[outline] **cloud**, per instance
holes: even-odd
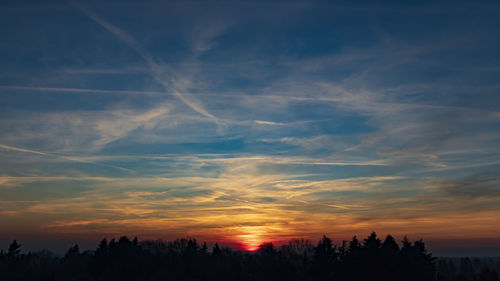
[[[195,111],[213,121],[218,125],[224,124],[217,118],[205,109],[201,103],[192,99],[188,98],[177,89],[179,82],[167,77],[167,74],[163,68],[158,64],[150,53],[138,42],[129,34],[98,16],[80,3],[74,2],[73,5],[81,11],[88,17],[103,27],[131,48],[145,60],[149,68],[151,74],[156,81],[161,84],[166,91],[170,91],[185,104]]]
[[[453,180],[437,183],[437,187],[448,195],[454,198],[458,197],[463,198],[471,199],[484,197],[489,198],[496,197],[500,197],[500,178],[496,177],[480,176],[476,175],[471,177],[459,180]]]
[[[120,105],[100,110],[83,110],[38,112],[24,111],[22,115],[14,118],[4,118],[0,121],[0,125],[9,133],[1,136],[1,141],[5,143],[17,143],[24,146],[36,145],[46,150],[73,154],[78,152],[89,153],[95,153],[115,141],[132,138],[128,141],[135,141],[140,143],[181,142],[190,138],[190,133],[194,135],[191,140],[195,137],[201,138],[201,134],[207,132],[211,127],[201,131],[199,123],[204,124],[210,122],[206,118],[194,117],[178,111],[175,103],[159,101],[150,107],[138,108],[127,105]],[[184,126],[186,134],[170,134],[177,126]]]
[[[96,129],[100,136],[100,138],[94,142],[94,146],[100,147],[127,136],[130,132],[140,127],[143,127],[149,130],[157,126],[158,122],[164,119],[166,114],[170,111],[168,103],[139,114],[133,111],[121,110],[112,111],[110,116],[108,118],[97,120],[96,125]]]
[[[42,155],[50,155],[50,154],[38,151],[27,149],[12,146],[4,145],[0,144],[0,148],[3,149],[7,150],[23,152],[35,154]]]
[[[75,157],[61,155],[59,154],[43,152],[29,149],[22,148],[0,144],[0,149],[3,149],[7,150],[27,153],[34,154],[51,157],[65,160],[75,162],[92,164],[94,165],[113,168],[126,171],[134,171],[132,170],[127,168],[119,167],[119,166],[100,163],[92,162],[94,161],[89,161]]]
[[[100,94],[125,95],[160,95],[164,94],[163,92],[147,91],[120,90],[109,90],[95,89],[73,88],[68,88],[46,87],[38,87],[18,86],[14,86],[0,86],[0,89],[25,91],[23,90],[33,91],[37,91],[45,93],[55,92],[72,93],[77,93]]]
[[[20,186],[27,183],[34,183],[34,182],[38,183],[47,181],[50,182],[56,182],[63,181],[67,182],[71,181],[92,182],[105,182],[114,181],[117,179],[106,177],[79,176],[20,176],[22,177],[16,176],[11,176],[5,175],[0,177],[0,186],[11,187]]]
[[[282,123],[270,121],[254,120],[255,123],[260,125],[264,125],[281,126],[285,124]]]
[[[303,4],[294,5],[289,22],[276,21],[273,12],[262,14],[261,4],[257,4],[259,19],[247,16],[255,11],[229,12],[234,21],[229,29],[225,18],[206,21],[207,10],[200,8],[201,19],[179,5],[172,11],[146,5],[137,11],[148,13],[138,27],[148,26],[143,35],[165,53],[166,64],[128,33],[109,22],[81,4],[75,4],[76,8],[135,54],[145,67],[136,66],[111,47],[113,42],[103,41],[97,47],[92,40],[101,35],[88,30],[79,33],[80,24],[65,16],[65,24],[39,39],[36,34],[26,33],[26,42],[40,39],[12,59],[13,68],[5,62],[0,89],[7,97],[2,100],[0,148],[3,160],[0,167],[0,213],[33,221],[22,229],[42,229],[51,235],[127,234],[139,231],[153,238],[182,235],[242,240],[249,244],[300,236],[315,238],[324,233],[340,238],[380,228],[393,232],[438,236],[472,234],[476,228],[485,236],[500,234],[495,221],[499,216],[497,167],[500,163],[497,103],[494,59],[485,63],[481,46],[467,47],[473,40],[433,40],[450,29],[437,27],[435,32],[410,32],[419,36],[411,38],[383,30],[373,30],[372,25],[338,12],[361,25],[351,25],[363,39],[357,42],[352,29],[334,29],[335,36],[323,36],[319,45],[314,34],[297,31],[296,26],[309,26],[311,17],[301,14]],[[17,41],[26,31],[16,26],[12,46],[24,46],[23,41]],[[127,14],[127,4],[105,13]],[[317,25],[319,34],[331,32],[331,25]],[[57,34],[72,39],[57,48]],[[0,225],[12,225],[6,216],[0,216]],[[33,61],[22,60],[26,53],[33,54]],[[117,165],[129,170],[102,169]],[[63,26],[79,36],[66,35]],[[291,6],[271,4],[285,11]],[[113,90],[118,85],[129,90]],[[93,163],[89,165],[73,165],[69,163]],[[52,43],[44,49],[45,41]]]

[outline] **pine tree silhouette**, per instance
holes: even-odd
[[[16,241],[18,240],[13,240],[13,241],[10,245],[7,252],[7,256],[10,257],[15,257],[19,255],[21,251],[21,249],[20,251],[21,245]]]

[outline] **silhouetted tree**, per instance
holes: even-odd
[[[219,247],[218,243],[215,243],[215,244],[212,250],[212,256],[221,256],[222,253]]]
[[[323,235],[322,239],[319,241],[315,249],[315,257],[320,259],[324,259],[329,261],[333,261],[335,259],[336,253],[336,248],[333,244],[332,240],[324,235]]]
[[[412,247],[412,243],[409,240],[407,236],[404,236],[403,240],[401,241],[402,243],[402,249],[400,249],[404,252],[405,251],[410,251]]]
[[[66,258],[76,256],[80,254],[80,249],[78,245],[76,243],[74,246],[70,247],[67,251],[65,255]]]
[[[205,241],[202,245],[201,249],[200,247],[200,252],[202,255],[206,255],[208,252],[208,248],[206,243]]]
[[[368,238],[364,239],[364,248],[368,250],[369,251],[377,251],[381,246],[381,240],[377,238],[377,236],[375,232],[372,232],[369,236]]]
[[[399,262],[400,264],[399,256],[398,258],[399,252],[399,247],[395,239],[391,235],[387,235],[380,249],[380,258],[379,264],[380,270],[380,274],[384,276],[386,281],[394,280],[398,280],[400,273],[399,271],[400,267]]]
[[[360,250],[361,249],[361,245],[359,241],[356,236],[353,236],[353,237],[349,244],[349,252],[352,254]]]
[[[250,281],[282,280],[293,281],[363,281],[367,280],[404,281],[499,281],[497,271],[498,261],[491,259],[486,263],[480,259],[455,259],[463,272],[455,274],[454,263],[447,259],[438,260],[439,272],[437,276],[434,258],[428,253],[422,240],[411,242],[405,236],[400,247],[393,237],[389,235],[382,241],[373,232],[361,243],[355,236],[349,243],[343,242],[341,247],[336,246],[331,239],[325,236],[314,246],[306,240],[294,240],[278,248],[272,243],[262,243],[257,253],[237,251],[215,244],[210,255],[206,243],[199,245],[195,238],[184,238],[166,242],[160,240],[152,241],[140,241],[136,238],[131,240],[125,236],[115,239],[100,241],[95,251],[81,251],[77,245],[72,246],[62,258],[47,252],[21,254],[19,244],[15,240],[6,252],[0,253],[0,280],[49,280],[54,281],[65,280],[125,281],[140,280],[155,281],[159,280],[200,281],[206,280],[225,281],[233,280]]]
[[[434,263],[434,258],[432,258],[432,255],[427,253],[424,242],[420,240],[412,244],[405,235],[405,237],[402,242],[403,244],[401,251],[401,258],[404,263],[401,269],[405,272],[404,276],[408,281],[435,280],[436,274]]]
[[[198,245],[196,239],[189,239],[187,242],[186,248],[185,251],[190,255],[195,255],[198,251]]]
[[[258,253],[260,254],[268,257],[272,257],[276,255],[276,250],[273,244],[274,243],[268,242],[264,243],[263,243],[259,246]]]
[[[13,240],[13,241],[10,245],[7,252],[7,257],[15,257],[19,255],[21,251],[20,252],[21,245],[16,241],[18,240]]]
[[[104,238],[104,239],[100,241],[98,246],[95,252],[96,255],[103,255],[107,253],[108,251],[108,242],[106,238]]]
[[[373,231],[368,237],[363,240],[362,257],[362,267],[363,265],[365,275],[364,278],[370,278],[381,279],[388,277],[388,272],[386,264],[383,264],[387,261],[384,260],[381,252],[382,242]]]
[[[382,245],[382,249],[387,253],[396,254],[399,252],[399,247],[396,241],[391,235],[387,235]]]
[[[115,248],[117,244],[115,238],[113,238],[109,241],[108,246],[108,250],[111,250]]]
[[[341,259],[344,258],[347,253],[348,249],[346,246],[347,242],[348,241],[344,240],[342,241],[342,245],[343,246],[339,247],[339,252],[338,254]]]
[[[333,274],[333,266],[336,259],[336,248],[333,244],[332,240],[324,235],[321,240],[320,240],[315,248],[314,261],[314,270],[316,273],[316,278],[319,280],[326,280],[332,278]]]

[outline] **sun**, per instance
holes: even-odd
[[[262,226],[240,226],[235,230],[240,233],[232,237],[240,246],[242,250],[250,251],[254,251],[258,250],[259,246],[265,241],[269,233],[269,228]]]
[[[258,235],[250,234],[241,234],[243,235],[238,235],[237,237],[243,250],[250,251],[254,251],[258,250],[259,247],[261,243],[262,243],[260,238]]]

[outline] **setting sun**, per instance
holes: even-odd
[[[259,247],[262,242],[257,235],[247,234],[242,234],[237,237],[241,242],[242,249],[248,251],[254,251],[258,250]]]

